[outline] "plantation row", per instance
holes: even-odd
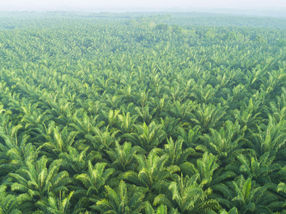
[[[0,31],[0,214],[39,213],[49,214],[134,213],[152,214],[179,213],[248,213],[286,213],[286,31],[282,29],[224,26],[171,25],[163,23],[163,17],[143,18],[137,17],[120,19],[88,17],[48,17],[44,19],[27,18],[25,26],[21,20],[7,21],[10,25]],[[179,22],[180,15],[172,21]]]

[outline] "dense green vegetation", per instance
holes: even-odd
[[[229,17],[213,25],[215,18],[209,17],[169,15],[109,15],[72,16],[68,15],[22,15],[14,17],[1,16],[0,29],[0,214],[36,213],[61,214],[115,213],[119,214],[212,213],[230,214],[241,213],[249,214],[286,213],[286,28],[279,19],[269,19],[263,28],[264,19],[247,18]],[[198,26],[196,19],[205,20]]]

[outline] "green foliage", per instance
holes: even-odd
[[[26,161],[26,167],[21,168],[14,173],[10,173],[9,176],[11,179],[11,190],[16,193],[19,193],[18,200],[23,203],[23,207],[28,207],[25,209],[29,210],[33,203],[36,207],[40,207],[52,194],[57,194],[61,192],[65,192],[68,190],[66,185],[70,183],[70,179],[68,173],[65,171],[61,171],[59,172],[62,160],[54,160],[47,167],[48,159],[43,155],[39,160],[35,161]]]
[[[126,183],[124,181],[120,181],[117,191],[108,186],[109,185],[105,186],[106,192],[106,198],[101,200],[97,201],[96,205],[93,205],[92,208],[96,210],[100,211],[100,213],[116,213],[120,214],[139,213],[144,207],[144,205],[142,201],[144,197],[144,190],[143,192],[140,188],[133,186],[127,187]]]
[[[278,187],[277,188],[278,192],[282,192],[286,193],[286,187],[285,183],[279,183]]]
[[[220,125],[219,124],[220,120],[221,120],[225,113],[225,111],[221,106],[221,105],[216,106],[214,105],[207,105],[203,103],[203,104],[197,107],[197,109],[193,114],[192,122],[193,121],[199,125],[202,130],[202,132],[206,132],[211,128],[213,128]]]
[[[150,15],[134,14],[65,14],[59,13],[29,14],[25,13],[9,15],[3,13],[0,22],[0,214],[18,214],[23,213],[46,214],[139,213],[148,214],[213,213],[230,214],[245,213],[249,214],[286,213],[286,74],[285,19],[235,17],[195,14]]]
[[[243,133],[240,128],[240,126],[237,121],[234,125],[231,121],[226,121],[224,126],[222,127],[218,130],[214,129],[210,129],[210,134],[206,134],[200,138],[204,141],[207,148],[207,151],[210,151],[221,159],[226,159],[231,155],[233,157],[234,153],[238,153],[240,149],[241,150],[243,142]]]
[[[134,144],[140,146],[148,152],[150,152],[152,148],[160,146],[165,137],[165,133],[162,129],[160,125],[156,124],[155,122],[151,122],[149,125],[149,127],[145,122],[141,125],[136,125],[135,127],[137,131],[136,133],[131,133],[124,136]]]
[[[42,202],[38,203],[39,206],[44,213],[55,214],[62,214],[70,212],[69,209],[69,204],[70,200],[73,195],[73,192],[71,192],[66,196],[65,191],[64,193],[60,192],[59,195],[59,197],[55,197],[51,194],[48,198],[47,202]]]
[[[148,201],[145,206],[145,213],[148,214],[167,214],[168,212],[167,206],[163,204],[161,204],[155,211],[152,207]],[[177,212],[173,210],[171,213],[177,213]]]
[[[7,194],[6,190],[7,188],[8,187],[3,185],[1,186],[0,187],[0,213],[3,214],[21,214],[22,212],[18,209],[19,203],[17,199],[16,195],[11,194]]]
[[[115,149],[108,151],[107,152],[112,162],[112,165],[118,169],[124,170],[131,169],[134,164],[136,154],[141,150],[140,147],[136,146],[132,146],[131,143],[125,141],[123,145],[121,145],[117,142],[115,142]]]
[[[115,169],[111,168],[105,169],[107,164],[105,163],[97,163],[95,164],[97,165],[93,166],[90,160],[88,163],[88,172],[77,175],[76,176],[75,178],[80,181],[87,190],[86,194],[89,195],[96,194],[100,192],[104,186],[111,175],[113,174],[114,170]]]
[[[238,214],[238,212],[237,208],[232,208],[232,209],[228,211],[228,212],[224,210],[219,213],[221,214]]]
[[[167,140],[167,144],[165,144],[164,154],[168,155],[168,163],[171,165],[176,165],[180,166],[182,164],[186,161],[187,161],[190,156],[195,153],[195,151],[194,149],[190,147],[185,149],[183,147],[183,143],[184,143],[183,139],[178,139],[178,140],[174,142],[172,138],[171,138]]]
[[[204,191],[202,187],[198,183],[197,181],[199,177],[198,175],[195,175],[190,178],[189,176],[183,177],[182,175],[177,177],[176,181],[170,183],[169,188],[172,195],[172,199],[168,199],[165,195],[158,195],[154,201],[154,205],[160,204],[162,203],[172,207],[174,206],[179,208],[180,213],[198,213],[205,212],[218,209],[219,206],[216,200],[208,199],[208,195],[212,192],[208,190]]]
[[[157,152],[154,148],[149,154],[147,157],[143,155],[137,155],[135,156],[138,163],[138,172],[132,171],[127,171],[127,172],[123,174],[123,178],[126,180],[138,185],[146,187],[150,191],[155,191],[159,192],[166,187],[168,183],[168,179],[172,177],[173,174],[181,169],[178,166],[172,165],[168,167],[165,166],[167,160],[167,156],[158,156]]]
[[[275,197],[268,192],[267,189],[269,188],[268,185],[262,186],[256,186],[254,181],[252,181],[251,177],[246,180],[245,180],[242,175],[237,181],[233,182],[234,189],[237,195],[237,196],[233,198],[233,200],[236,205],[239,209],[240,214],[241,213],[271,213],[271,210],[269,208],[269,204],[274,201],[275,201]]]

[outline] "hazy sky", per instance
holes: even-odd
[[[114,10],[118,9],[123,10],[147,10],[145,9],[161,10],[180,9],[189,10],[201,8],[201,9],[220,8],[245,9],[286,9],[286,0],[0,0],[0,10],[107,10],[109,9]]]

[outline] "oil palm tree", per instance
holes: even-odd
[[[251,145],[249,141],[249,146],[255,150],[257,155],[260,156],[267,152],[271,155],[270,156],[274,157],[282,150],[280,149],[285,147],[286,141],[286,137],[285,130],[286,124],[284,120],[279,122],[276,122],[273,118],[273,117],[269,115],[268,125],[262,125],[258,127],[258,132],[256,133],[252,133],[252,136]]]
[[[164,156],[158,156],[158,149],[154,149],[148,154],[147,158],[145,155],[136,155],[135,157],[138,163],[138,172],[134,171],[128,171],[122,174],[122,178],[127,181],[140,186],[147,188],[148,192],[146,192],[148,198],[154,198],[154,194],[162,191],[167,188],[169,179],[173,179],[171,178],[174,177],[174,173],[179,171],[181,169],[177,166],[173,165],[167,166],[165,165],[168,157],[163,155]]]
[[[192,113],[191,120],[192,121],[196,124],[200,126],[201,130],[203,133],[207,133],[210,128],[214,128],[220,126],[221,121],[226,112],[226,109],[219,104],[216,106],[212,104],[208,104],[203,103],[203,104],[198,105],[197,109]]]
[[[251,131],[256,129],[256,124],[260,124],[263,121],[261,115],[260,111],[258,111],[259,104],[258,103],[254,103],[253,98],[249,99],[248,105],[247,105],[241,110],[239,110],[237,109],[233,111],[234,116],[237,121],[239,121],[240,125],[242,130],[247,131]]]
[[[234,189],[236,195],[232,200],[234,204],[238,209],[239,213],[272,213],[271,209],[269,208],[273,205],[270,204],[276,203],[277,198],[267,190],[270,187],[267,185],[263,186],[259,186],[250,178],[246,179],[245,180],[243,176],[240,176],[237,181],[233,181],[233,185]]]
[[[152,148],[160,146],[165,138],[165,133],[162,129],[162,126],[157,124],[153,121],[148,125],[145,122],[141,125],[135,125],[136,131],[136,132],[128,134],[125,134],[123,137],[135,145],[137,145],[143,148],[146,152],[151,152]]]
[[[32,161],[26,160],[26,166],[23,166],[18,170],[14,173],[9,174],[11,186],[12,191],[19,194],[19,199],[21,204],[24,208],[25,212],[29,212],[35,208],[35,207],[40,208],[40,204],[44,203],[47,199],[52,193],[56,194],[61,192],[65,192],[68,190],[66,185],[70,183],[69,174],[65,171],[60,171],[61,164],[61,160],[53,160],[48,166],[48,161],[47,157],[43,156],[40,159]]]
[[[38,205],[43,213],[52,214],[64,214],[72,212],[69,209],[70,205],[70,201],[72,197],[74,192],[73,191],[68,194],[65,192],[59,192],[59,196],[57,197],[52,194],[50,194],[47,200],[39,202]]]
[[[89,149],[88,145],[83,151],[79,151],[75,148],[71,146],[69,146],[68,148],[67,146],[67,151],[65,152],[60,153],[59,156],[62,160],[62,167],[66,170],[71,174],[79,174],[79,173],[87,170],[88,168],[88,159],[91,160],[95,160],[95,159],[99,160],[103,157],[97,152],[93,152],[88,153],[93,157],[91,158],[88,157],[87,152]]]
[[[98,200],[95,205],[92,205],[91,208],[100,212],[101,213],[127,214],[140,213],[143,209],[145,205],[144,206],[143,200],[145,196],[144,191],[144,189],[134,186],[136,185],[128,186],[124,181],[120,181],[118,188],[114,189],[107,185],[105,187],[106,191],[106,195],[104,199]]]
[[[241,164],[240,167],[240,172],[246,176],[251,178],[261,185],[271,184],[272,182],[272,178],[271,180],[272,175],[277,173],[281,168],[280,164],[274,162],[274,157],[271,157],[269,152],[267,152],[258,158],[254,155],[248,155],[238,154],[237,158]]]
[[[135,122],[136,121],[138,116],[136,115],[132,115],[131,117],[130,112],[124,113],[123,111],[123,113],[118,115],[119,122],[118,126],[119,125],[120,132],[124,134],[125,133],[129,133],[133,131]]]
[[[75,196],[79,199],[77,207],[80,209],[83,203],[85,207],[90,207],[92,204],[97,202],[100,198],[101,194],[104,189],[104,186],[110,181],[111,177],[115,170],[116,169],[110,168],[105,169],[107,165],[107,163],[101,162],[96,163],[93,167],[92,161],[88,161],[88,171],[84,173],[78,174],[77,173],[74,177],[78,182],[79,180],[79,186],[74,186],[75,192]]]
[[[170,196],[161,194],[156,197],[154,201],[154,205],[165,204],[170,207],[178,208],[179,213],[211,213],[211,211],[215,211],[220,208],[218,202],[215,200],[208,198],[211,193],[210,189],[204,191],[197,181],[200,175],[196,174],[191,177],[187,176],[177,176],[177,179],[169,184]]]
[[[282,91],[279,97],[278,95],[275,100],[269,104],[267,111],[268,114],[272,115],[273,118],[278,122],[279,122],[286,119],[286,88],[284,87],[280,89]]]
[[[45,134],[44,134],[46,142],[42,144],[42,145],[38,147],[38,151],[39,150],[46,153],[44,154],[51,156],[51,155],[55,156],[55,157],[64,152],[67,152],[69,147],[71,147],[75,141],[75,139],[79,132],[77,131],[70,131],[67,126],[60,130],[60,128],[53,123],[51,123],[48,127]]]
[[[235,154],[241,152],[242,148],[243,148],[244,138],[244,134],[242,130],[241,131],[240,126],[238,122],[233,123],[230,121],[226,121],[223,127],[222,126],[219,130],[211,128],[210,130],[210,134],[204,134],[204,135],[200,137],[204,144],[202,144],[206,147],[206,151],[209,151],[218,156],[218,158],[222,161],[229,161],[229,158],[231,158],[235,157]]]
[[[189,156],[195,155],[196,153],[196,152],[193,148],[189,147],[190,148],[185,147],[185,149],[183,146],[184,142],[182,138],[178,139],[174,142],[175,141],[171,138],[169,138],[164,146],[165,147],[163,153],[163,154],[168,156],[168,159],[167,164],[170,165],[174,165],[181,166],[181,164],[183,164],[187,161],[188,161]]]
[[[108,150],[107,153],[112,163],[111,165],[115,168],[119,169],[123,171],[130,170],[134,169],[135,166],[134,165],[135,158],[137,153],[141,151],[142,153],[142,149],[140,147],[136,146],[131,146],[133,145],[129,142],[124,142],[123,146],[122,144],[121,146],[117,140],[115,143],[115,148],[113,149]]]
[[[0,148],[0,155],[1,159],[0,162],[1,176],[7,176],[8,173],[13,172],[17,169],[24,165],[26,160],[32,161],[37,158],[37,154],[35,151],[35,146],[28,142],[29,137],[25,132],[19,133],[23,126],[20,124],[13,126],[13,124],[9,122],[10,117],[4,117],[2,122],[3,123],[0,129],[0,141],[1,139]]]

